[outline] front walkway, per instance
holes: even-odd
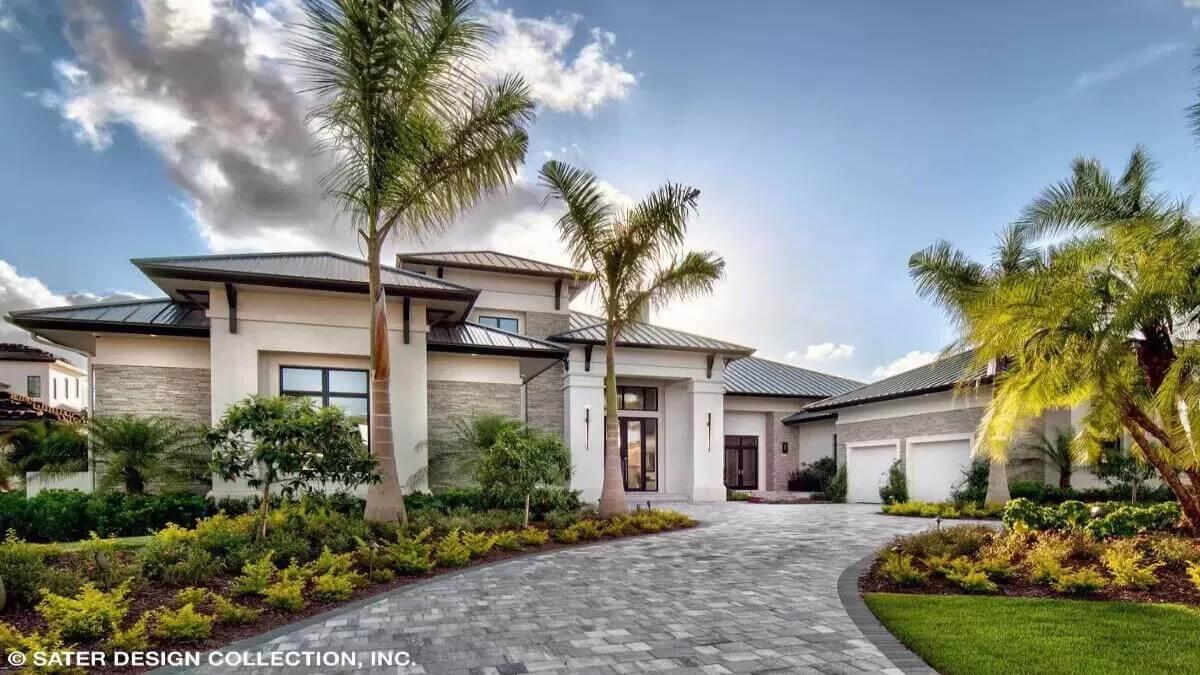
[[[400,591],[316,623],[296,627],[263,643],[236,646],[238,651],[337,650],[362,653],[364,663],[370,651],[409,651],[415,666],[376,672],[432,673],[617,672],[653,671],[711,673],[763,671],[841,673],[869,671],[899,672],[860,634],[838,600],[836,582],[842,570],[895,534],[929,527],[929,520],[878,516],[876,507],[861,505],[778,505],[730,503],[714,505],[672,504],[704,522],[700,528],[596,545],[479,568]]]

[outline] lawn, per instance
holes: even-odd
[[[152,535],[144,535],[142,536],[134,536],[109,538],[104,541],[114,542],[119,548],[128,549],[134,549],[142,547],[152,539]],[[64,552],[71,552],[80,550],[83,545],[90,540],[80,540],[80,541],[48,544],[44,545]]]
[[[1194,672],[1200,657],[1200,611],[1177,605],[1154,605],[1134,603],[948,595],[869,593],[863,597],[870,608],[896,637],[940,672],[949,675],[1006,675],[1017,672],[1033,674],[1128,673]]]

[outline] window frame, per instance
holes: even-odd
[[[659,400],[658,387],[641,385],[617,385],[618,410],[622,411],[643,412],[659,412]],[[641,390],[641,395],[642,407],[638,408],[627,408],[625,404],[625,392],[628,390]],[[651,399],[646,393],[653,392],[653,407],[648,407],[646,402]]]
[[[371,422],[370,373],[368,369],[287,364],[280,364],[278,372],[279,377],[278,384],[279,395],[284,396],[320,398],[322,408],[330,406],[330,398],[361,398],[367,402],[366,421],[367,432],[365,442],[369,449],[371,442]],[[285,369],[306,370],[316,370],[321,372],[321,383],[322,391],[294,390],[284,389],[284,373]],[[366,377],[366,392],[361,394],[353,392],[330,391],[330,372],[346,372],[363,373]]]
[[[520,319],[515,317],[492,315],[484,315],[480,314],[477,318],[476,322],[483,326],[516,334],[520,334]],[[512,322],[514,326],[511,330],[500,325],[504,322]],[[496,325],[489,325],[489,321],[495,322]]]
[[[26,386],[26,396],[30,398],[42,398],[42,379],[40,375],[27,375]],[[30,386],[36,383],[36,386]]]

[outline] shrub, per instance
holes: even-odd
[[[1055,590],[1062,593],[1077,594],[1085,594],[1094,592],[1104,587],[1106,582],[1102,575],[1093,568],[1087,567],[1072,572],[1064,570],[1057,574],[1052,585]]]
[[[203,604],[208,597],[209,591],[205,588],[190,587],[181,590],[176,593],[173,600],[177,606],[182,606],[186,604],[191,604],[195,606],[199,606]]]
[[[1190,580],[1197,591],[1200,591],[1200,563],[1188,563],[1186,570]]]
[[[491,535],[481,532],[463,534],[461,539],[464,546],[469,550],[472,557],[480,557],[489,553],[495,544],[495,538]]]
[[[272,560],[272,553],[268,552],[258,560],[245,564],[241,575],[234,580],[230,590],[236,595],[261,595],[274,579],[278,571]]]
[[[155,611],[153,635],[170,643],[186,643],[202,641],[210,636],[214,619],[210,616],[197,612],[194,606],[190,603],[174,610],[162,608]]]
[[[916,568],[913,564],[913,559],[912,555],[889,552],[885,552],[881,557],[880,573],[893,582],[902,586],[914,586],[927,582],[928,574]]]
[[[211,554],[196,546],[196,533],[174,524],[170,524],[154,535],[152,539],[140,550],[138,556],[143,573],[146,577],[174,585],[188,585],[198,583],[212,575],[216,563]]]
[[[40,586],[39,597],[48,592],[63,596],[75,596],[88,581],[71,569],[51,566],[47,566],[40,580]]]
[[[897,459],[889,467],[886,481],[879,491],[880,499],[883,504],[894,504],[908,501],[908,496],[903,460]]]
[[[107,593],[101,591],[91,584],[86,584],[77,596],[69,597],[48,593],[38,605],[37,609],[51,630],[59,634],[68,642],[90,642],[101,638],[116,630],[128,610],[128,588],[123,586]]]
[[[584,519],[572,526],[578,533],[580,539],[585,540],[594,540],[600,538],[601,534],[599,525],[597,521],[590,519]],[[650,528],[651,524],[659,529],[662,529],[662,524],[655,516],[638,514],[633,518],[639,528],[647,532],[658,531]]]
[[[1025,565],[1029,574],[1030,581],[1034,583],[1052,583],[1064,573],[1064,564],[1071,552],[1072,548],[1071,542],[1063,538],[1050,535],[1042,535],[1027,553],[1025,560]]]
[[[332,602],[345,600],[351,597],[356,586],[361,582],[361,578],[357,573],[349,572],[328,572],[313,578],[313,595],[321,601]]]
[[[3,582],[7,593],[7,603],[16,606],[30,606],[37,600],[47,570],[47,553],[44,548],[26,542],[16,536],[15,532],[10,530],[0,547],[0,578]]]
[[[263,594],[266,603],[289,612],[297,612],[303,609],[306,605],[303,595],[305,580],[296,578],[288,579],[282,578],[264,589]]]
[[[1200,561],[1200,548],[1192,538],[1175,535],[1160,535],[1147,540],[1148,545],[1155,556],[1164,563],[1170,565]]]
[[[528,546],[542,546],[549,542],[549,533],[544,530],[533,528],[526,528],[519,531],[518,535],[522,544]]]
[[[1001,505],[994,505],[980,506],[970,503],[959,505],[953,502],[937,502],[907,501],[893,504],[886,504],[881,507],[883,512],[887,515],[951,519],[966,518],[978,519],[999,517],[1003,509]]]
[[[524,502],[524,527],[530,524],[532,493],[539,485],[561,485],[569,482],[571,471],[571,452],[559,435],[539,431],[522,424],[499,429],[490,445],[482,449],[475,464],[475,477],[485,492],[502,499],[510,495]]]
[[[571,527],[555,531],[554,533],[554,537],[558,542],[566,544],[573,544],[579,541],[579,532],[573,525]]]
[[[140,569],[136,563],[128,562],[120,544],[112,539],[101,539],[93,532],[90,538],[79,547],[78,557],[82,562],[88,578],[102,588],[108,590],[116,587],[127,581],[131,582],[140,577]]]
[[[1017,498],[1009,501],[1004,509],[1002,520],[1006,528],[1011,529],[1018,527],[1034,530],[1043,530],[1052,528],[1057,520],[1053,510],[1039,505],[1027,499]]]
[[[111,636],[104,644],[105,649],[110,652],[121,652],[144,651],[149,648],[148,629],[147,622],[149,614],[143,614],[139,619],[127,628],[115,630]]]
[[[383,552],[384,561],[397,573],[407,575],[423,575],[432,569],[435,564],[432,547],[426,543],[432,533],[432,529],[427,529],[410,538],[401,538],[396,542],[388,545]]]
[[[312,572],[316,575],[329,574],[327,573],[342,574],[351,572],[353,568],[353,555],[349,553],[339,554],[335,554],[326,546],[319,557],[311,563]]]
[[[544,520],[547,527],[552,530],[558,530],[565,529],[580,521],[581,518],[579,510],[556,510],[546,514]]]
[[[1147,588],[1158,583],[1155,571],[1165,563],[1144,564],[1144,555],[1135,540],[1123,539],[1111,542],[1101,556],[1103,563],[1112,577],[1112,584],[1117,587]]]
[[[1177,502],[1167,502],[1148,506],[1123,505],[1118,507],[1106,515],[1092,520],[1086,526],[1087,531],[1098,538],[1117,536],[1130,536],[1142,532],[1167,530],[1177,525],[1183,516]]]
[[[254,534],[255,518],[251,514],[233,517],[220,513],[213,516],[198,521],[194,528],[196,546],[208,552],[221,563],[222,570],[228,572],[236,571],[242,567],[248,558]]]
[[[789,476],[787,485],[789,491],[813,492],[815,493],[824,492],[837,471],[836,461],[834,457],[828,456],[819,459],[811,463],[801,463],[799,469],[792,472]]]
[[[966,467],[962,471],[962,479],[952,487],[951,496],[952,501],[959,504],[968,504],[983,505],[986,497],[987,486],[990,469],[989,462],[985,459],[975,459]]]
[[[524,546],[517,531],[513,530],[506,530],[496,533],[493,537],[493,544],[500,549],[512,551],[519,550]]]
[[[456,529],[443,537],[437,544],[435,548],[435,555],[438,564],[453,567],[465,566],[469,561],[471,556],[471,551],[463,542],[461,532]]]
[[[972,555],[983,547],[990,539],[993,533],[991,528],[981,525],[957,525],[896,537],[887,548],[910,554],[917,558],[924,559],[931,556],[946,555],[953,557]]]
[[[991,581],[983,570],[979,569],[973,569],[962,574],[948,574],[947,579],[955,583],[964,590],[970,593],[986,593],[995,592],[998,588],[997,584]]]
[[[845,464],[839,466],[834,476],[829,482],[823,496],[826,501],[837,503],[845,503],[848,486],[848,476]]]
[[[200,518],[216,511],[216,504],[197,494],[185,493],[169,493],[154,495],[130,495],[112,492],[87,495],[77,491],[46,490],[28,499],[20,492],[0,493],[0,531],[14,530],[19,537],[35,542],[66,542],[86,539],[91,531],[102,537],[144,535],[161,528],[171,521],[190,528]]]

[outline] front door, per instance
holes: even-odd
[[[652,418],[619,418],[620,445],[622,469],[626,491],[658,491],[657,420]]]
[[[728,488],[735,489],[750,490],[758,488],[758,436],[752,436],[726,435],[725,440],[725,484]]]

